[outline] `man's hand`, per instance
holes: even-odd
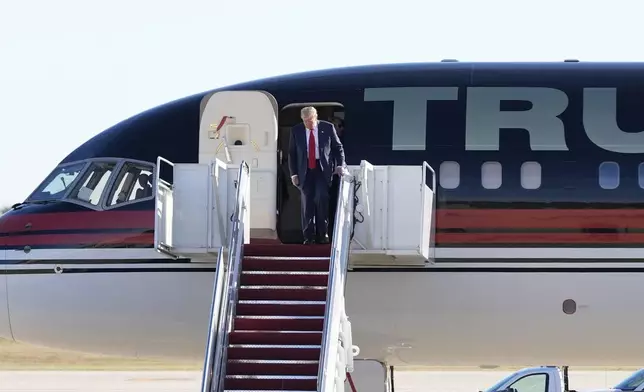
[[[292,177],[291,175],[291,178],[293,185],[297,186],[295,187],[299,186],[299,179],[298,175],[293,175]]]
[[[337,174],[340,176],[341,176],[349,174],[348,170],[343,166],[338,166],[337,168],[336,166],[335,173]]]

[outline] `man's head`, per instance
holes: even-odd
[[[301,117],[307,129],[313,129],[317,123],[317,111],[314,107],[310,106],[301,109]]]

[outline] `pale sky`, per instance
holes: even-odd
[[[0,197],[0,206],[23,201],[63,157],[87,139],[121,120],[159,104],[216,87],[258,78],[314,69],[363,64],[434,61],[451,58],[467,61],[561,61],[568,58],[590,61],[643,61],[642,0],[583,0],[527,1],[513,0],[398,0],[394,1],[338,0],[311,1],[277,0],[0,0]]]

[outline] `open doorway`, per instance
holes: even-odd
[[[287,105],[280,111],[279,116],[277,148],[278,152],[277,199],[277,235],[282,243],[303,243],[303,236],[301,226],[301,210],[300,191],[291,183],[288,165],[288,156],[291,128],[302,122],[300,115],[301,109],[306,106],[314,106],[318,112],[318,120],[333,122],[342,139],[344,116],[344,107],[341,103],[329,102],[321,102],[319,103],[299,103]],[[331,204],[329,212],[332,218],[335,213],[335,202],[337,198],[337,180],[334,180],[330,195]],[[333,218],[329,222],[329,235],[332,235]],[[342,129],[338,129],[340,125]]]

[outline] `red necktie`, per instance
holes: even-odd
[[[315,169],[316,167],[316,157],[315,150],[316,146],[314,134],[312,130],[311,129],[310,134],[308,146],[308,168],[311,169]]]

